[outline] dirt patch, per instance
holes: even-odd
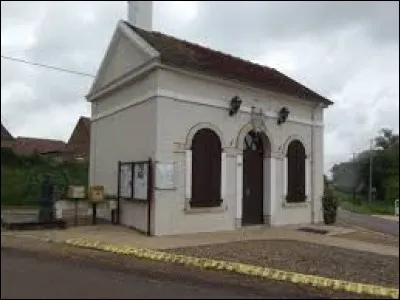
[[[305,274],[316,275],[356,282],[379,285],[398,288],[399,284],[399,259],[395,257],[378,255],[366,252],[360,252],[336,247],[332,247],[310,243],[285,240],[271,240],[267,241],[250,241],[195,247],[172,249],[168,251],[176,253],[194,256],[239,262],[297,272]]]
[[[374,217],[385,219],[387,220],[399,222],[399,216],[389,215],[371,215]]]
[[[341,235],[337,235],[337,237],[348,239],[361,241],[371,243],[378,244],[395,247],[399,247],[399,237],[384,234],[370,231],[357,230],[356,232]]]
[[[231,273],[209,270],[205,271],[187,267],[144,260],[141,260],[127,256],[118,255],[111,253],[72,247],[67,245],[42,242],[37,240],[2,236],[1,247],[7,249],[15,249],[34,252],[38,255],[42,255],[60,257],[67,260],[81,260],[88,263],[101,264],[108,268],[115,268],[116,270],[130,272],[141,273],[145,276],[154,277],[154,279],[158,279],[162,278],[166,279],[205,284],[211,286],[218,287],[222,286],[234,290],[243,291],[247,290],[253,294],[258,294],[262,296],[266,299],[358,299],[376,299],[376,297],[356,294],[317,289],[312,287],[268,280]]]

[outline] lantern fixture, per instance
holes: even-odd
[[[279,126],[280,125],[286,122],[290,112],[287,107],[282,107],[284,108],[281,108],[278,114],[278,118],[277,122]]]

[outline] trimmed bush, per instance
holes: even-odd
[[[324,195],[322,198],[323,211],[324,223],[328,225],[330,224],[334,224],[336,221],[338,204],[338,200],[334,193],[333,189],[331,187],[327,186],[324,191]]]

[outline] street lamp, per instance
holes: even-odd
[[[370,143],[370,154],[369,173],[369,182],[368,195],[368,199],[369,203],[372,203],[372,180],[373,174],[372,176],[373,166],[373,151],[380,151],[385,150],[381,147],[378,147],[374,148],[373,144],[373,140],[371,140]]]

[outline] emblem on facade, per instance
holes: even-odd
[[[266,125],[265,125],[263,113],[261,108],[258,109],[258,110],[254,107],[252,107],[251,112],[251,123],[253,127],[253,130],[257,133],[265,132],[266,130]]]

